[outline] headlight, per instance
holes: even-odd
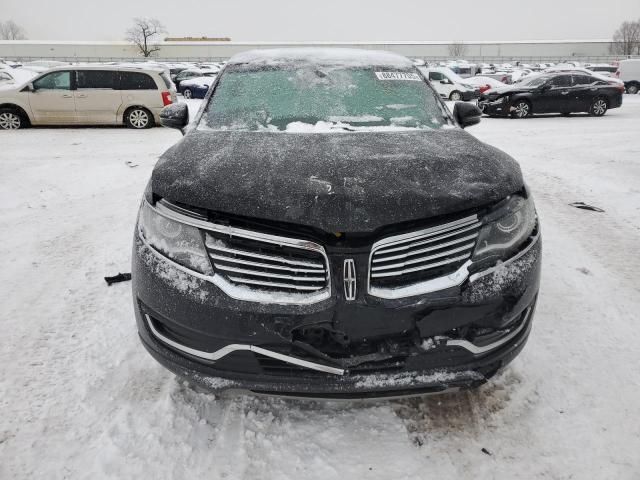
[[[195,227],[172,220],[162,215],[150,206],[147,201],[143,201],[139,216],[138,223],[139,234],[148,244],[160,253],[177,263],[183,266],[204,274],[213,275],[211,264],[203,244],[202,236],[199,230]]]
[[[476,247],[473,256],[473,261],[479,261],[494,257],[498,259],[504,259],[516,252],[522,243],[526,241],[533,231],[536,223],[536,213],[531,197],[525,198],[519,195],[511,196],[505,205],[485,217],[485,224],[480,230]]]

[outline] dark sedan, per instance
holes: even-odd
[[[599,78],[581,73],[569,73],[565,72],[533,76],[513,85],[489,91],[481,96],[479,105],[485,114],[492,116],[504,116],[509,115],[515,118],[524,118],[533,114],[546,113],[559,113],[567,115],[576,112],[587,112],[593,116],[603,116],[608,109],[621,107],[623,88]]]

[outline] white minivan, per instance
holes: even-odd
[[[628,94],[637,94],[640,90],[640,59],[627,59],[619,62],[618,70],[616,72],[616,77],[623,81]]]
[[[69,65],[62,67],[56,67],[40,74],[26,83],[0,87],[0,129],[14,129],[35,125],[124,125],[135,129],[149,128],[159,123],[159,114],[163,107],[177,101],[175,89],[167,74],[161,69],[157,69],[99,65]]]
[[[454,101],[464,100],[465,101],[477,99],[479,96],[479,89],[465,82],[464,79],[447,67],[418,67],[428,79],[436,91],[442,97]]]

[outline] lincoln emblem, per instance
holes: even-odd
[[[355,300],[356,296],[356,274],[355,263],[353,259],[344,259],[344,285],[345,299],[349,301]]]

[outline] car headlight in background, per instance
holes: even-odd
[[[484,218],[485,224],[481,229],[473,256],[473,261],[480,261],[492,258],[499,259],[504,259],[514,254],[533,232],[536,224],[536,214],[534,204],[530,196],[526,198],[520,195],[512,195],[505,204]]]
[[[199,230],[195,227],[171,220],[159,213],[144,200],[139,215],[138,224],[139,234],[152,248],[173,261],[183,266],[204,274],[212,275],[213,271],[206,251],[203,244],[202,236]]]

